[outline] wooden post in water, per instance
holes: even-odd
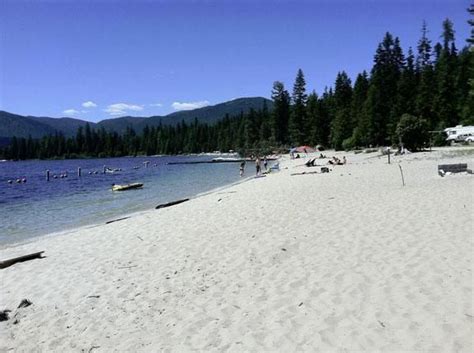
[[[81,177],[81,167],[78,167],[77,172],[78,177]]]
[[[49,183],[50,179],[50,171],[48,170],[46,170],[46,181],[48,181]]]

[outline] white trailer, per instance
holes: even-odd
[[[474,126],[466,126],[458,125],[455,127],[451,127],[444,129],[444,131],[447,135],[446,141],[451,142],[462,142],[467,140],[471,140],[474,136]]]

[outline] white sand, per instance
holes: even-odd
[[[447,150],[392,158],[392,165],[376,154],[347,154],[350,165],[336,166],[330,174],[293,176],[289,173],[320,169],[297,166],[304,160],[283,160],[281,173],[243,183],[166,209],[150,211],[119,222],[82,229],[58,236],[43,237],[31,243],[0,249],[0,260],[44,249],[47,258],[20,263],[0,271],[1,281],[0,310],[11,309],[10,320],[0,323],[0,350],[9,351],[176,351],[204,350],[219,351],[386,351],[473,352],[473,177],[466,175],[437,176],[437,164],[467,162],[474,168],[474,153],[452,157]],[[15,309],[24,297],[34,302],[29,308]],[[403,166],[406,186],[402,186],[399,163]],[[249,164],[247,174],[255,171]]]

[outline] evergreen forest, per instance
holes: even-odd
[[[75,137],[65,138],[60,132],[38,139],[13,138],[8,146],[0,150],[0,158],[7,159],[109,157],[145,155],[192,153],[235,150],[245,154],[255,151],[266,152],[298,145],[307,145],[346,150],[371,146],[404,145],[415,150],[424,148],[431,141],[442,145],[444,138],[438,132],[447,127],[459,124],[474,126],[474,20],[470,17],[471,35],[465,47],[457,48],[455,44],[455,30],[452,22],[448,19],[443,22],[438,42],[434,43],[428,38],[428,27],[423,23],[420,37],[416,47],[403,52],[399,38],[387,32],[377,47],[370,72],[363,71],[352,81],[344,70],[338,73],[333,86],[320,93],[307,91],[303,70],[298,69],[291,93],[280,80],[273,83],[271,98],[274,104],[271,111],[264,102],[260,110],[254,110],[234,116],[225,116],[215,124],[200,123],[197,119],[191,124],[179,123],[174,126],[166,125],[145,128],[138,132],[129,127],[123,135],[103,129],[95,130],[88,125],[79,128]],[[467,11],[474,16],[474,4]]]

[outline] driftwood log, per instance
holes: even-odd
[[[320,173],[316,171],[311,171],[309,172],[305,172],[295,173],[291,173],[290,176],[303,175],[318,174]]]
[[[123,220],[130,218],[131,217],[122,217],[124,218],[120,218],[112,220],[106,222],[105,224],[109,224],[115,222]]]
[[[445,172],[445,173],[448,172],[454,173],[465,172],[467,171],[467,163],[461,163],[457,164],[446,164],[438,165],[438,171],[441,170]]]
[[[189,198],[185,198],[187,199],[183,199],[170,202],[169,203],[161,204],[155,207],[155,209],[159,209],[168,207],[172,206],[185,202],[189,200]]]
[[[0,261],[0,269],[3,269],[8,267],[19,262],[29,261],[29,260],[45,258],[41,255],[45,252],[43,251],[39,252],[38,252],[18,257],[2,261]]]

